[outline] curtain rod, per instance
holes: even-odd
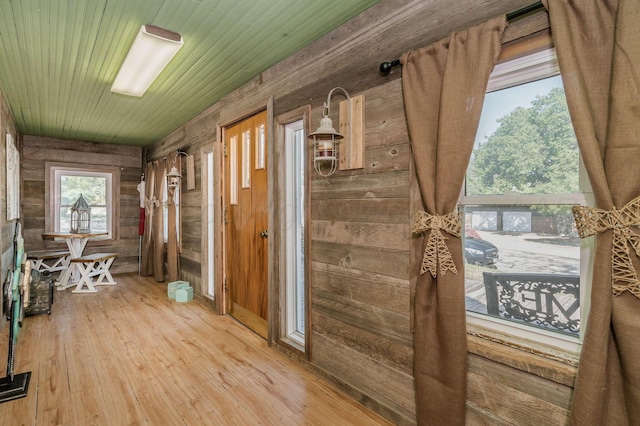
[[[511,21],[534,11],[536,11],[541,8],[543,8],[543,5],[541,1],[537,1],[537,2],[507,14],[506,17],[507,21]]]
[[[530,13],[536,11],[544,6],[541,1],[538,1],[534,3],[510,13],[509,12],[506,16],[507,21],[511,21]],[[386,76],[390,73],[392,68],[401,65],[400,61],[399,59],[395,59],[391,61],[382,62],[379,67],[379,72],[382,76]]]

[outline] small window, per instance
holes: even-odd
[[[579,339],[583,331],[588,283],[587,274],[590,252],[583,246],[575,228],[571,208],[575,204],[588,204],[590,189],[580,161],[580,154],[568,111],[554,50],[550,49],[497,65],[491,76],[472,156],[467,171],[464,193],[460,200],[464,210],[464,248],[467,309],[470,321],[540,341],[542,336],[551,344],[579,351]]]
[[[246,131],[242,133],[242,189],[250,188],[251,166],[251,134],[250,130],[246,130]]]
[[[230,138],[230,151],[229,168],[230,202],[231,205],[237,205],[238,201],[238,140],[236,134]]]
[[[265,135],[265,124],[261,123],[260,125],[256,126],[255,131],[255,170],[265,169],[265,142],[266,144]]]
[[[113,238],[113,212],[114,172],[95,171],[87,169],[54,166],[49,169],[53,184],[51,187],[53,192],[50,197],[53,202],[53,230],[65,232],[70,230],[70,208],[81,194],[91,208],[91,219],[90,226],[92,231],[103,231],[108,232],[109,238]]]

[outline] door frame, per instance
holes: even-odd
[[[283,240],[285,236],[281,229],[284,218],[284,174],[282,168],[284,161],[283,134],[285,124],[302,118],[306,132],[310,131],[311,106],[307,105],[279,115],[276,120],[274,114],[274,98],[270,97],[266,105],[267,117],[267,160],[268,222],[269,236],[267,245],[268,295],[268,336],[267,341],[269,345],[276,344],[311,361],[312,336],[311,331],[311,262],[310,257],[311,241],[310,177],[308,170],[306,176],[307,200],[305,236],[305,344],[304,353],[286,341],[286,334],[282,330],[284,320],[280,314],[283,301],[282,292],[286,289],[283,280],[287,278],[280,261],[286,254],[286,247]],[[220,237],[215,249],[216,260],[215,311],[222,315],[228,314],[230,310],[230,298],[224,284],[226,273],[226,237],[224,220],[225,192],[226,161],[224,156],[225,128],[241,121],[264,110],[266,106],[261,106],[241,115],[237,115],[232,119],[227,119],[218,123],[216,142],[214,148],[214,161],[217,166],[215,173],[215,185],[218,192],[217,213],[215,221]],[[312,171],[312,160],[307,147],[307,169]]]
[[[273,254],[284,261],[275,262],[273,276],[273,288],[269,289],[273,300],[270,335],[275,343],[296,354],[310,361],[312,357],[311,350],[311,316],[311,243],[311,185],[310,170],[314,170],[310,150],[310,144],[306,140],[305,171],[305,208],[304,247],[305,269],[304,273],[305,287],[305,338],[304,349],[287,337],[286,328],[287,303],[286,298],[286,273],[287,251],[285,229],[286,198],[285,177],[285,128],[287,124],[297,121],[302,120],[306,136],[310,131],[311,105],[306,105],[288,112],[280,114],[273,120],[273,136],[274,142],[271,153],[273,161],[273,171],[271,175],[276,183],[270,199],[273,203],[273,216],[277,224],[274,228]]]
[[[219,314],[223,313],[223,303],[224,297],[222,252],[220,249],[223,239],[221,227],[222,219],[222,205],[218,202],[222,193],[222,179],[220,166],[223,156],[221,150],[221,145],[214,142],[220,140],[221,128],[217,126],[217,138],[213,141],[200,149],[201,169],[201,189],[202,193],[201,214],[201,220],[203,235],[201,242],[201,251],[202,255],[201,270],[202,284],[201,293],[204,299],[213,309],[215,313]],[[209,229],[208,216],[208,210],[209,174],[212,174],[213,186],[213,198],[212,202],[214,211],[213,232]],[[214,287],[214,299],[210,298],[207,293],[208,287],[208,280],[213,277]],[[208,153],[213,153],[213,166],[212,170],[205,168]],[[213,243],[214,249],[213,253],[209,253],[208,238],[213,233]],[[209,267],[209,256],[213,256],[213,272]]]
[[[222,315],[230,314],[231,299],[226,283],[227,272],[226,267],[227,237],[225,229],[224,212],[226,202],[225,187],[226,165],[224,147],[227,128],[256,114],[266,110],[267,114],[266,120],[267,126],[266,140],[267,148],[267,215],[269,235],[267,239],[267,285],[268,299],[267,340],[270,345],[273,338],[272,325],[274,317],[277,313],[274,309],[273,303],[274,295],[274,270],[277,266],[277,262],[274,262],[274,242],[276,238],[272,234],[273,230],[277,232],[273,206],[274,180],[274,159],[272,154],[274,149],[273,111],[274,107],[273,97],[270,97],[266,105],[259,106],[241,115],[237,115],[233,118],[218,122],[217,131],[217,142],[213,152],[219,152],[214,161],[218,166],[218,170],[215,174],[217,178],[217,186],[220,196],[217,205],[220,213],[216,218],[216,223],[221,237],[220,242],[215,249],[217,259],[216,264],[220,266],[216,277],[217,281],[215,287],[217,294],[222,297],[215,297],[215,310]]]

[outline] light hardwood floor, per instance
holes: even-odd
[[[357,403],[286,356],[268,347],[265,341],[228,316],[217,316],[198,302],[176,303],[166,297],[166,285],[134,274],[115,275],[119,285],[99,288],[96,294],[73,294],[69,291],[56,292],[52,314],[27,317],[17,346],[16,373],[32,371],[31,381],[27,397],[0,404],[0,425],[305,425],[386,425],[390,423]],[[0,375],[4,376],[9,326],[5,324],[0,335]]]

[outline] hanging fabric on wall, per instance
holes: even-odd
[[[569,110],[585,167],[592,187],[596,206],[587,213],[594,218],[608,218],[612,226],[598,227],[597,231],[592,275],[591,306],[581,352],[571,411],[571,423],[577,425],[615,425],[638,424],[640,413],[640,303],[637,286],[637,273],[640,268],[640,260],[633,249],[637,249],[639,218],[633,200],[640,195],[640,111],[638,107],[638,90],[640,82],[640,3],[636,0],[550,0],[543,2],[548,10]],[[582,215],[577,220],[586,220]]]
[[[165,182],[165,160],[161,159],[147,163],[145,173],[146,178],[145,193],[145,226],[142,243],[141,256],[141,275],[146,276],[153,275],[155,280],[159,282],[164,281],[164,243],[163,232],[164,224],[162,198]]]
[[[413,167],[419,190],[419,199],[411,202],[415,208],[437,218],[434,222],[442,225],[449,222],[443,218],[454,213],[472,150],[489,77],[500,51],[502,34],[507,20],[502,16],[479,26],[454,34],[429,46],[406,53],[401,57],[403,93],[413,156]],[[441,226],[430,227],[412,242],[412,263],[414,347],[414,371],[417,421],[419,425],[464,425],[466,407],[467,345],[464,274],[447,267],[439,274],[420,273],[426,247],[432,234]],[[452,255],[449,264],[463,265],[462,243],[454,228],[452,235],[443,240],[439,250],[430,250],[428,254],[436,256],[447,251]]]
[[[180,208],[180,192],[176,197],[176,192],[180,191],[180,188],[168,188],[167,197],[167,222],[168,226],[167,235],[167,255],[166,259],[168,280],[170,282],[179,280],[180,276],[180,263],[178,239],[178,212]],[[179,160],[174,164],[180,174],[181,172],[181,162]],[[170,165],[167,161],[165,173],[169,173]]]
[[[144,235],[145,221],[145,186],[144,173],[141,178],[141,182],[137,185],[137,189],[139,193],[140,200],[139,223],[139,236]]]

